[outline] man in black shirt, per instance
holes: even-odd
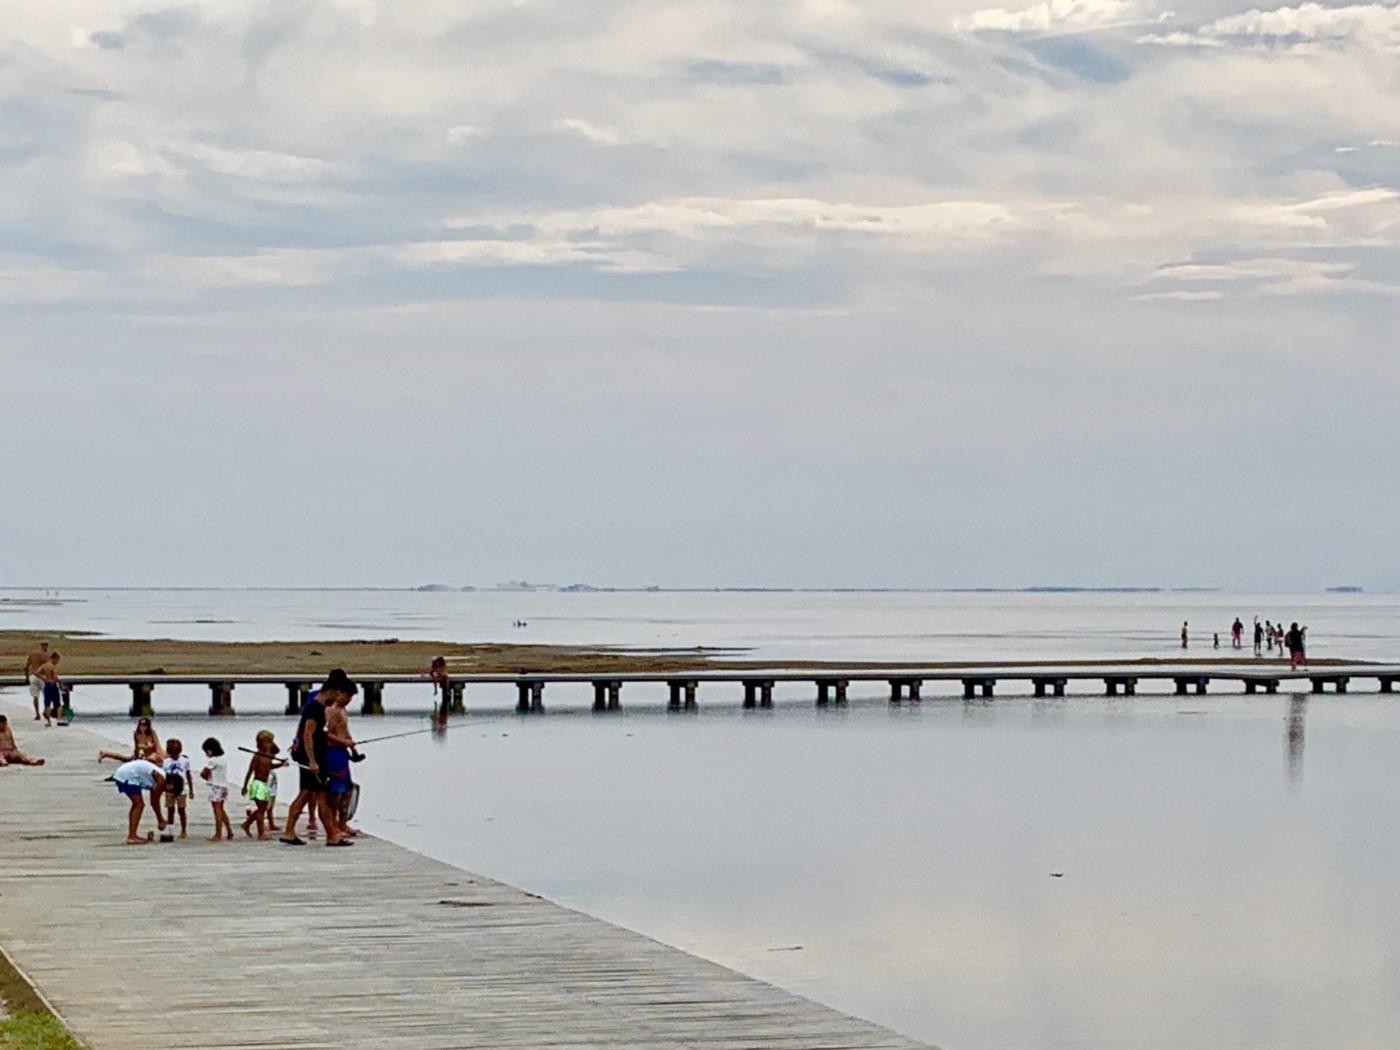
[[[300,792],[289,807],[281,842],[292,845],[304,845],[305,841],[296,835],[295,825],[303,809],[310,805],[319,814],[326,833],[326,846],[351,846],[353,841],[339,833],[326,796],[325,767],[327,745],[326,724],[326,706],[342,695],[349,697],[357,693],[357,686],[340,668],[331,672],[321,689],[309,696],[303,707],[295,739],[291,747],[291,759],[300,766]]]

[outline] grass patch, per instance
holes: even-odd
[[[0,1017],[0,1050],[82,1050],[82,1046],[55,1017],[46,1013],[23,1012],[7,1017]]]
[[[4,951],[0,949],[0,1011],[0,1050],[84,1050],[83,1046],[49,1010],[47,1005],[27,980],[12,964]]]

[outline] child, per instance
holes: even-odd
[[[182,741],[173,737],[166,741],[167,757],[162,766],[166,781],[165,797],[166,805],[166,822],[168,826],[173,826],[177,809],[180,823],[179,839],[187,838],[187,798],[193,798],[191,766],[188,757],[182,754]]]
[[[150,790],[151,806],[155,814],[159,831],[163,832],[167,825],[160,812],[160,796],[165,786],[164,776],[159,766],[143,759],[134,759],[119,766],[112,777],[118,791],[130,800],[126,845],[143,845],[151,840],[139,837],[138,832],[144,806],[142,795],[143,790]]]
[[[276,808],[278,793],[278,778],[275,768],[270,774],[267,782],[269,795],[266,810],[266,822],[269,830],[273,832],[280,832],[280,828],[276,821]],[[288,764],[285,760],[278,760],[282,766]]]
[[[227,780],[227,762],[221,744],[216,738],[210,737],[204,741],[202,747],[207,759],[200,776],[209,783],[208,793],[214,817],[214,833],[208,841],[217,842],[224,836],[229,840],[233,839],[232,827],[225,808],[228,791]]]
[[[11,728],[5,715],[0,714],[0,767],[14,764],[18,765],[41,766],[45,764],[45,760],[41,758],[33,758],[18,748]]]
[[[256,822],[258,829],[258,839],[263,840],[267,838],[266,830],[268,811],[272,798],[269,783],[274,767],[287,764],[275,758],[279,750],[271,731],[263,730],[256,735],[256,751],[249,763],[242,789],[242,794],[254,801],[255,807],[247,812],[241,826],[247,836],[251,837],[251,825]]]

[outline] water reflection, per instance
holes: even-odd
[[[1293,787],[1301,786],[1304,772],[1305,718],[1307,707],[1307,694],[1295,694],[1290,701],[1286,724],[1287,777],[1289,782]]]
[[[762,713],[709,709],[681,719],[632,711],[615,718],[480,718],[454,721],[440,747],[424,736],[384,742],[357,771],[366,788],[360,816],[367,828],[441,859],[505,880],[950,1050],[1217,1050],[1225,1048],[1392,1050],[1400,1022],[1400,905],[1393,888],[1400,837],[1380,833],[1400,807],[1400,708],[1373,696],[1309,706],[1306,697],[1195,696],[1187,718],[1174,697],[1065,700],[1051,717],[1031,699],[927,700],[896,715],[883,697],[832,716],[805,706]],[[242,719],[219,728],[226,746],[247,742],[258,723]],[[1303,774],[1304,722],[1312,741],[1307,797],[1288,798]],[[1284,719],[1286,778],[1277,777],[1279,718]],[[199,738],[172,719],[165,732]]]

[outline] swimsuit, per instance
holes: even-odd
[[[249,781],[247,793],[248,797],[255,802],[264,801],[268,801],[273,797],[270,791],[269,786],[265,781],[254,779]]]
[[[349,791],[352,785],[350,774],[350,760],[348,748],[337,746],[329,746],[326,753],[325,770],[328,790],[333,794],[343,794]]]

